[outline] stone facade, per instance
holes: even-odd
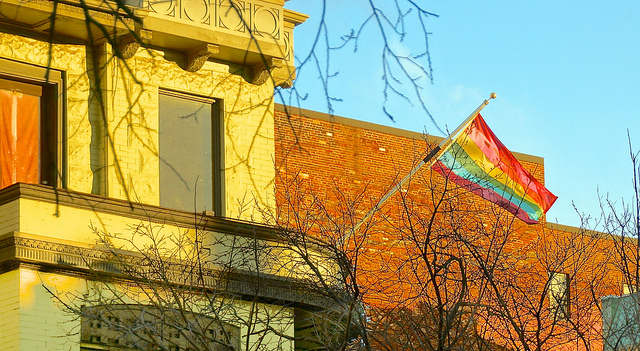
[[[273,228],[265,227],[257,210],[274,211],[274,87],[290,85],[296,73],[293,67],[293,28],[307,17],[284,9],[284,1],[205,2],[201,4],[180,2],[126,1],[129,6],[118,9],[113,1],[58,4],[50,1],[24,2],[0,1],[0,78],[40,86],[44,91],[55,85],[55,94],[42,98],[43,121],[55,124],[55,184],[42,179],[40,184],[15,184],[0,190],[0,343],[2,350],[75,350],[113,347],[118,340],[102,339],[87,330],[73,310],[74,300],[102,294],[127,297],[121,303],[143,306],[153,300],[134,290],[123,273],[127,266],[115,264],[105,255],[107,251],[97,235],[105,232],[132,238],[127,244],[116,244],[123,257],[141,267],[140,248],[152,245],[151,235],[142,239],[140,229],[172,240],[162,242],[161,250],[199,249],[211,257],[225,258],[225,262],[206,261],[198,296],[213,296],[212,301],[197,300],[194,309],[217,308],[228,312],[219,319],[236,329],[240,339],[226,343],[251,349],[294,350],[294,307],[318,304],[291,285],[292,274],[307,274],[287,266],[294,253],[283,246]],[[164,92],[207,100],[213,103],[213,115],[221,122],[212,133],[215,161],[217,212],[196,213],[160,207],[159,95]],[[190,275],[171,271],[171,284],[181,287]],[[251,256],[247,246],[277,251],[276,257],[267,253]],[[250,328],[269,329],[275,330],[257,334]],[[234,267],[222,277],[222,266]],[[191,240],[187,246],[178,246],[184,238]],[[228,251],[241,245],[246,252]]]

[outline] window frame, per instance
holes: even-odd
[[[155,305],[135,304],[98,304],[89,306],[82,306],[80,322],[80,350],[102,350],[106,349],[122,351],[133,349],[126,341],[140,342],[144,345],[153,346],[155,342],[176,346],[180,346],[180,350],[185,350],[184,346],[188,346],[188,342],[181,342],[184,336],[190,336],[189,328],[175,328],[174,322],[200,321],[197,326],[207,326],[196,331],[196,335],[208,334],[212,336],[206,341],[211,346],[220,344],[237,349],[242,341],[241,327],[236,324],[200,313],[186,310],[178,310],[167,308],[159,308]],[[125,331],[133,326],[139,326],[143,328],[148,323],[161,330],[148,339],[141,338],[137,333],[130,334]],[[115,337],[119,340],[125,341],[124,343],[110,341]],[[148,320],[138,316],[146,315]],[[171,318],[175,314],[177,319]],[[141,334],[145,335],[142,329]]]
[[[42,90],[42,94],[40,106],[40,160],[42,167],[39,184],[45,184],[57,188],[66,188],[67,180],[66,138],[66,118],[65,113],[66,91],[64,82],[66,78],[64,71],[11,60],[4,58],[0,58],[0,78],[6,80],[14,82],[40,86]],[[43,177],[44,169],[50,170],[53,174]],[[46,135],[53,134],[53,139],[42,138]],[[52,152],[51,157],[42,157],[48,152]],[[53,184],[48,182],[53,180]],[[53,131],[53,133],[46,132]]]
[[[158,92],[158,122],[160,119],[160,110],[159,103],[161,95],[169,96],[204,103],[210,103],[212,107],[211,125],[212,167],[211,169],[213,178],[212,181],[213,194],[212,198],[213,206],[213,213],[215,216],[224,217],[226,213],[225,172],[225,160],[224,125],[224,112],[223,108],[224,104],[222,99],[189,92],[175,90],[169,88],[159,87]],[[159,152],[160,147],[158,139],[158,157],[160,157]],[[159,193],[163,190],[159,188]],[[160,132],[159,126],[157,131]]]
[[[564,320],[570,318],[571,312],[571,278],[569,274],[561,272],[550,271],[548,274],[548,286],[549,304],[549,308],[555,320]],[[564,290],[561,296],[562,300],[559,300],[554,293],[554,287],[561,284],[553,278],[557,275],[564,277]]]

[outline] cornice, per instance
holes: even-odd
[[[20,199],[27,199],[76,208],[93,211],[163,224],[170,224],[186,228],[196,228],[211,231],[271,241],[281,241],[276,228],[251,222],[188,212],[123,200],[104,197],[92,194],[82,193],[64,189],[56,189],[48,186],[32,184],[17,183],[0,190],[0,205]]]
[[[154,7],[147,1],[126,1],[126,7],[117,6],[113,1],[87,0],[66,0],[62,1],[42,0],[0,0],[0,25],[3,32],[7,26],[9,32],[48,41],[96,46],[105,43],[113,44],[115,56],[122,59],[132,58],[141,46],[161,50],[166,53],[165,59],[173,61],[188,72],[195,72],[201,69],[207,61],[238,64],[249,67],[260,77],[270,73],[277,86],[290,87],[295,76],[295,66],[293,54],[293,27],[305,21],[307,16],[283,8],[285,0],[246,0],[236,3],[206,1],[195,7],[184,2],[173,0],[168,2],[172,10]],[[91,31],[86,28],[87,16],[102,29]],[[263,67],[273,61],[278,62],[281,67]],[[268,80],[248,79],[253,84],[263,83]],[[49,33],[52,26],[56,27],[54,33]]]
[[[132,281],[149,283],[142,264],[145,260],[140,254],[133,252],[119,252],[115,254],[107,248],[93,247],[80,243],[60,242],[56,239],[40,237],[23,233],[10,233],[0,237],[0,274],[21,267],[28,267],[36,270],[76,276],[89,280],[108,281],[114,283]],[[185,276],[185,272],[194,272],[181,262],[172,262],[174,268],[167,271],[163,276],[178,289],[187,281],[205,282],[199,287],[189,286],[189,290],[201,290],[216,294],[225,294],[252,300],[257,299],[265,303],[315,307],[328,306],[328,301],[318,293],[310,292],[303,282],[290,278],[285,278],[257,272],[233,271],[212,266],[198,270],[200,276],[191,278]],[[140,277],[133,273],[125,273],[135,268]],[[149,282],[153,285],[153,279]]]
[[[415,140],[425,140],[430,143],[437,144],[441,142],[444,138],[439,136],[427,135],[417,132],[386,126],[339,116],[301,108],[292,106],[284,105],[276,103],[274,105],[275,111],[291,114],[292,115],[305,117],[344,125],[373,131],[407,138]],[[511,151],[518,160],[544,165],[544,158],[542,157]]]
[[[92,211],[105,214],[110,214],[152,223],[173,225],[183,228],[190,228],[279,243],[286,245],[291,244],[285,229],[252,222],[229,218],[209,215],[205,213],[196,213],[177,210],[130,201],[111,198],[42,185],[21,183],[17,183],[0,190],[0,206],[19,199],[26,199],[45,202],[59,206],[65,206]],[[327,255],[333,254],[326,249],[327,244],[318,238],[306,237],[304,243],[308,248]]]
[[[305,22],[309,17],[308,15],[301,13],[288,9],[284,9],[283,16],[284,14],[284,20],[294,25],[295,26],[299,25]]]
[[[281,230],[256,223],[192,213],[78,192],[41,185],[18,183],[0,190],[0,206],[19,200],[28,200],[39,201],[65,207],[71,207],[164,224],[169,223],[180,227],[193,228],[271,242],[276,246],[288,243]],[[121,272],[125,267],[114,260],[114,255],[108,248],[84,243],[26,233],[14,232],[0,236],[0,273],[16,269],[21,266],[27,266],[37,270],[57,272],[68,275],[79,275],[86,279],[128,280],[132,278]],[[258,299],[265,302],[277,304],[289,304],[316,307],[328,305],[327,299],[318,293],[310,292],[304,281],[293,278],[276,276],[262,272],[249,272],[238,270],[221,269],[212,264],[205,271],[206,288],[248,299]],[[118,252],[117,257],[131,267],[135,267],[135,261],[142,258],[138,252]],[[321,244],[314,244],[317,240],[313,238],[307,238],[304,243],[320,253],[324,252]],[[189,269],[179,269],[169,274],[175,277],[175,285],[184,280],[183,273]],[[176,268],[182,264],[178,262]]]

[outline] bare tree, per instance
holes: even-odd
[[[337,75],[348,75],[348,72],[339,72],[335,67],[336,56],[348,57],[344,50],[353,50],[354,53],[364,47],[377,54],[374,60],[379,60],[377,65],[382,72],[381,79],[383,85],[381,110],[392,120],[397,118],[395,105],[417,106],[430,119],[436,129],[445,134],[429,111],[422,87],[433,82],[433,69],[430,56],[428,20],[439,16],[428,10],[423,4],[410,0],[394,0],[390,2],[370,0],[357,2],[353,5],[362,9],[362,21],[355,21],[353,29],[333,27],[328,24],[327,17],[331,15],[335,4],[322,0],[318,5],[321,15],[309,50],[298,54],[299,60],[298,69],[301,75],[315,79],[317,84],[306,83],[312,86],[319,86],[318,90],[324,92],[328,113],[333,114],[335,104],[343,101],[338,88],[331,83]],[[294,83],[293,90],[280,92],[283,103],[292,106],[304,105],[304,101],[307,97],[306,92],[299,90]]]
[[[218,235],[202,224],[209,214],[195,216],[189,230],[176,225],[168,229],[153,220],[143,221],[122,233],[113,233],[101,225],[91,228],[98,242],[77,269],[89,278],[86,291],[50,291],[53,297],[81,321],[82,327],[78,332],[84,342],[124,348],[217,350],[230,349],[258,350],[274,344],[297,343],[309,348],[342,350],[369,346],[358,269],[364,240],[345,243],[340,240],[355,224],[359,214],[352,209],[370,205],[364,192],[354,197],[336,193],[344,207],[331,211],[317,198],[306,205],[307,198],[295,200],[308,208],[284,220],[284,212],[268,212],[268,196],[255,189],[247,189],[254,193],[241,205],[256,204],[252,209],[264,217],[259,220],[273,225],[265,237]],[[86,115],[64,127],[71,138],[84,133],[91,134],[91,145],[86,151],[93,180],[89,192],[102,195],[108,193],[105,187],[129,201],[131,207],[146,195],[144,181],[127,169],[118,139],[126,133],[127,142],[158,158],[160,163],[172,169],[185,186],[198,189],[187,181],[171,162],[162,158],[152,136],[158,133],[157,127],[147,119],[144,103],[154,82],[144,79],[144,65],[160,62],[158,72],[175,63],[187,72],[198,71],[216,49],[212,44],[184,54],[169,49],[161,53],[150,40],[152,34],[144,26],[145,15],[166,2],[134,1],[63,2],[52,0],[50,16],[30,28],[40,28],[48,22],[48,28],[34,34],[23,28],[15,31],[48,43],[48,73],[61,68],[59,45],[81,45],[85,49],[79,66],[87,70],[81,74],[70,73],[66,87],[72,88],[59,95],[68,101],[88,104]],[[336,43],[331,40],[325,20],[321,20],[311,51],[300,55],[298,71],[317,71],[329,108],[335,99],[330,83],[333,72],[330,55],[340,48],[359,47],[364,30],[373,29],[382,39],[380,53],[385,96],[396,96],[420,106],[430,116],[420,89],[421,85],[432,80],[426,19],[435,15],[413,1],[397,0],[391,6],[373,1],[367,2],[370,13],[364,21]],[[240,101],[246,85],[267,81],[275,87],[275,72],[282,64],[268,57],[260,47],[259,62],[242,62],[229,68],[232,74],[215,83],[209,95],[233,85]],[[252,151],[238,150],[235,145],[227,145],[235,159],[221,167],[225,172],[245,167],[250,175]],[[258,111],[263,121],[269,119],[274,96],[269,93],[245,106],[234,107],[238,111]],[[394,41],[402,41],[417,23],[421,46],[417,53],[403,54],[393,45]],[[304,314],[298,327],[309,331],[301,336],[292,336],[290,325],[281,323],[292,314]],[[249,27],[238,3],[229,0],[226,13],[237,14],[244,26]],[[82,19],[79,26],[69,27],[57,19],[65,12]],[[59,167],[56,171],[57,184],[64,187],[68,176]],[[88,101],[79,101],[73,91],[88,91]],[[300,102],[303,97],[294,89],[287,101]],[[259,44],[256,32],[251,31],[248,46]],[[263,138],[259,131],[254,131],[251,148]],[[392,119],[393,113],[384,102],[383,111]],[[207,79],[194,74],[185,81]],[[137,51],[145,58],[136,61]],[[221,132],[230,134],[235,132],[229,128]],[[114,106],[125,100],[127,106]],[[293,292],[283,297],[282,290]]]
[[[530,350],[574,348],[587,350],[599,348],[602,342],[601,335],[600,297],[611,291],[612,283],[608,236],[600,232],[542,224],[531,226],[522,223],[511,214],[484,200],[428,169],[420,171],[382,208],[376,208],[378,197],[396,183],[384,184],[389,175],[382,175],[389,167],[369,176],[367,183],[360,184],[340,168],[334,172],[335,182],[327,184],[327,177],[314,173],[316,163],[304,163],[303,159],[317,159],[319,154],[286,148],[295,142],[293,136],[286,136],[288,142],[282,147],[283,157],[278,166],[281,173],[290,175],[289,184],[277,187],[287,191],[286,200],[279,200],[282,221],[304,227],[310,223],[325,222],[335,230],[316,230],[311,233],[324,238],[346,237],[345,251],[354,266],[355,280],[365,304],[367,339],[373,349],[395,350],[518,349]],[[349,231],[372,207],[375,213],[356,234]],[[414,152],[420,161],[428,150]],[[343,167],[344,159],[326,167]],[[330,127],[309,123],[316,129]],[[338,136],[343,130],[336,127],[335,132]]]
[[[120,349],[197,350],[266,350],[299,348],[306,349],[345,350],[364,335],[358,326],[362,321],[362,310],[356,293],[346,283],[350,277],[350,265],[335,246],[285,227],[266,227],[256,228],[255,224],[241,222],[229,223],[240,228],[230,233],[215,233],[205,226],[182,230],[150,221],[135,226],[126,234],[107,233],[97,228],[93,230],[99,238],[98,246],[82,261],[89,278],[86,289],[81,291],[58,291],[50,287],[50,294],[71,314],[81,321],[80,335],[83,343]],[[295,325],[290,322],[295,314]]]
[[[600,342],[599,300],[593,298],[603,296],[610,288],[606,235],[585,230],[552,229],[543,225],[525,226],[511,215],[426,170],[420,178],[414,179],[408,191],[400,194],[396,212],[386,215],[391,227],[382,230],[400,239],[391,258],[386,249],[380,249],[380,261],[385,262],[385,268],[397,276],[382,292],[385,300],[392,301],[388,310],[412,311],[421,328],[413,328],[406,313],[383,313],[378,340],[387,343],[387,349],[398,349],[397,339],[387,334],[389,328],[407,332],[405,349],[445,350],[450,349],[492,349],[499,348],[533,350],[561,348],[571,345],[581,349],[596,349]],[[402,291],[402,299],[396,301],[398,291]],[[411,188],[419,195],[412,195]],[[392,321],[397,314],[398,321]]]
[[[584,226],[605,233],[608,237],[607,249],[609,250],[608,262],[611,267],[610,278],[612,287],[606,295],[619,295],[602,297],[601,305],[603,321],[604,350],[636,350],[640,348],[640,332],[637,320],[639,314],[639,297],[637,288],[640,281],[639,269],[640,251],[639,241],[640,237],[639,215],[640,187],[638,152],[633,147],[629,136],[629,152],[632,169],[632,192],[629,197],[618,200],[600,196],[600,204],[601,212],[599,217],[582,214]]]

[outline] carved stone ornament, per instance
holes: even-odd
[[[118,37],[117,42],[118,43],[116,55],[121,57],[123,59],[128,59],[134,56],[142,44],[146,44],[150,42],[152,36],[152,32],[147,30],[140,30],[140,32],[137,36],[132,33],[129,33],[120,37]]]
[[[283,59],[273,58],[266,62],[253,66],[253,78],[251,82],[252,84],[261,85],[265,83],[269,78],[271,76],[271,72],[275,70],[286,66],[286,65]]]
[[[285,89],[291,88],[293,85],[293,75],[289,74],[286,78],[278,80],[275,85]]]
[[[206,62],[210,56],[215,55],[219,53],[219,46],[211,44],[206,44],[201,47],[187,54],[187,58],[186,65],[184,69],[189,72],[195,72],[201,69]]]

